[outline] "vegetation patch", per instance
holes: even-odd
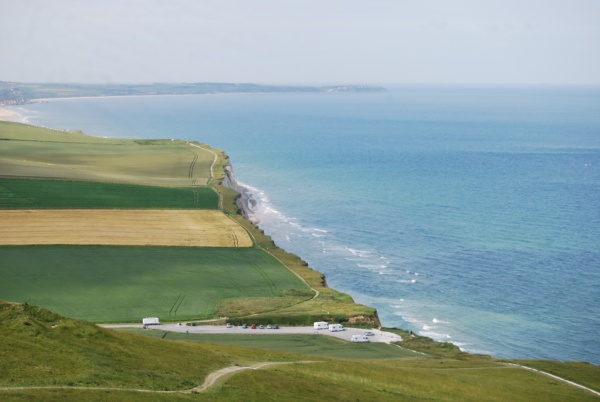
[[[215,315],[217,303],[225,299],[248,298],[278,298],[291,289],[306,289],[305,284],[270,255],[257,248],[134,247],[83,246],[0,246],[1,273],[0,294],[4,299],[36,304],[66,316],[97,322],[141,322],[142,317],[153,316],[165,321],[211,318]]]

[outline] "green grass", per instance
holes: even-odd
[[[272,401],[304,400],[319,401],[395,401],[400,400],[485,401],[587,401],[598,400],[593,394],[542,375],[491,361],[448,359],[444,358],[364,359],[334,358],[212,343],[168,340],[100,328],[86,322],[65,318],[35,306],[0,302],[0,400],[7,401],[49,400],[108,401],[132,400],[159,401],[183,400],[210,401],[251,400]],[[209,373],[233,365],[247,366],[261,362],[303,362],[307,363],[277,365],[262,369],[241,371],[224,378],[203,394],[170,394],[133,392],[133,390],[158,390],[184,391],[201,384]],[[14,386],[28,387],[43,386],[68,388],[5,390]],[[116,387],[120,390],[101,390],[94,387]],[[90,387],[84,390],[69,388],[76,386]],[[565,365],[563,370],[568,374],[572,367]]]
[[[32,303],[70,317],[85,319],[95,322],[136,322],[149,315],[172,321],[213,317],[216,313],[216,306],[219,301],[240,298],[247,299],[250,304],[253,298],[274,298],[278,300],[292,289],[306,289],[305,285],[275,259],[257,248],[242,249],[216,248],[62,246],[0,246],[1,275],[0,294],[6,300]]]
[[[600,391],[600,366],[595,365],[585,362],[565,362],[542,360],[508,360],[511,362],[536,369],[555,375],[599,391]]]
[[[422,358],[423,356],[412,351],[383,343],[353,343],[325,335],[300,335],[271,333],[267,334],[246,334],[242,335],[224,334],[190,334],[157,330],[147,330],[130,329],[126,331],[164,339],[193,341],[207,343],[213,343],[288,352],[311,355],[341,358],[361,359],[387,359],[410,358]],[[273,332],[278,330],[267,330]]]
[[[541,375],[514,368],[508,368],[492,363],[486,364],[465,362],[402,359],[394,361],[330,361],[318,364],[279,366],[270,370],[244,371],[234,376],[221,387],[211,391],[205,395],[219,401],[238,400],[242,394],[245,400],[276,401],[306,400],[317,401],[411,401],[423,400],[442,401],[591,401],[598,399],[590,393],[562,383],[557,383]]]
[[[129,387],[143,387],[151,389],[177,389],[194,386],[202,382],[203,377],[211,371],[230,364],[231,359],[198,344],[183,346],[177,343],[159,343],[153,339],[106,330],[85,322],[68,319],[31,305],[8,304],[1,302],[0,307],[1,324],[0,329],[0,368],[0,386],[41,385],[107,385]],[[181,359],[185,355],[194,356],[194,359]]]
[[[213,189],[208,187],[176,188],[93,182],[50,180],[5,179],[0,177],[0,209],[16,209],[27,208],[31,209],[48,208],[127,208],[214,209],[218,208],[218,196]]]
[[[128,183],[163,186],[179,187],[199,185],[206,185],[211,177],[211,167],[214,157],[213,153],[191,146],[186,141],[158,140],[130,140],[108,139],[86,136],[78,132],[65,132],[41,128],[15,123],[0,123],[0,174],[6,177],[47,178]]]

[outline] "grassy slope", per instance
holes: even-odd
[[[541,375],[517,368],[505,366],[492,360],[461,360],[442,358],[363,360],[328,358],[218,344],[167,340],[102,329],[85,322],[65,318],[36,307],[0,302],[0,393],[0,399],[9,401],[40,400],[154,400],[159,401],[182,400],[344,400],[368,400],[387,401],[424,399],[439,400],[504,400],[521,401],[536,400],[559,401],[598,400],[592,394]],[[310,361],[314,363],[279,365],[259,370],[242,371],[224,378],[203,394],[170,394],[133,392],[125,390],[185,390],[200,385],[209,373],[236,364],[245,366],[260,362],[289,362]],[[36,389],[6,390],[2,388],[15,386],[117,387],[124,390]]]

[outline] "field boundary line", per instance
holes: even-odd
[[[205,148],[199,145],[189,142],[188,141],[188,145],[201,149],[212,154],[213,156],[213,160],[210,167],[210,177],[207,183],[208,186],[210,187],[211,182],[214,180],[214,167],[217,162],[218,158],[218,155],[213,151],[207,148]],[[222,209],[222,198],[221,194],[217,191],[217,192],[219,199],[218,207],[221,211]]]
[[[558,376],[541,370],[526,366],[513,363],[500,363],[502,364],[512,366],[523,369],[535,372],[552,378],[566,383],[573,386],[581,388],[594,394],[600,397],[600,392],[593,389],[577,383]]]
[[[308,288],[312,290],[316,294],[309,300],[313,300],[317,298],[320,294],[320,292],[316,289],[311,286],[302,276],[293,270],[289,267],[281,260],[269,251],[261,247],[262,250],[270,255],[278,261],[297,277],[304,283],[305,283]],[[298,305],[307,301],[301,301],[303,302],[297,303]]]

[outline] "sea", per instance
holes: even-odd
[[[299,256],[326,275],[328,285],[351,295],[355,301],[375,307],[384,326],[397,327],[459,346],[462,350],[507,358],[600,362],[600,88],[568,87],[390,86],[383,93],[281,93],[122,97],[61,100],[28,104],[19,109],[29,123],[61,129],[78,129],[95,136],[131,138],[172,138],[199,141],[227,151],[238,180],[252,191],[260,227],[281,247]]]

